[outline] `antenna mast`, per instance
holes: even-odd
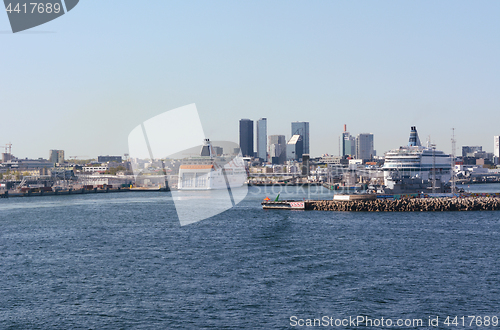
[[[455,157],[456,145],[455,136],[454,132],[455,128],[452,128],[452,140],[451,138],[452,146],[452,153],[450,159],[451,157],[451,190],[452,194],[455,194],[456,192],[455,171]]]
[[[432,187],[432,191],[434,195],[436,188],[436,159],[435,152],[436,146],[435,144],[431,144],[432,148],[433,166]]]

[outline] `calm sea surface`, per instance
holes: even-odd
[[[0,329],[300,329],[299,320],[332,318],[333,322],[359,316],[376,320],[423,319],[423,326],[398,327],[342,325],[336,328],[349,329],[367,328],[455,329],[486,328],[470,325],[467,316],[491,317],[500,317],[500,212],[380,213],[358,213],[262,210],[260,203],[265,196],[274,198],[279,191],[253,187],[245,200],[233,208],[203,221],[181,227],[170,194],[162,192],[141,192],[0,199]],[[331,198],[331,192],[314,188],[282,190],[280,198]],[[465,316],[466,326],[448,326],[444,324],[446,316]],[[499,192],[500,184],[469,186],[470,191]],[[429,318],[439,317],[437,327],[428,326]]]

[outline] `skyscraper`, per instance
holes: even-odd
[[[354,137],[352,137],[346,129],[346,125],[344,123],[344,131],[342,134],[342,156],[352,156],[352,157],[356,155],[356,141]]]
[[[295,135],[288,141],[286,149],[287,157],[286,159],[289,160],[298,161],[302,161],[303,150],[302,136],[300,135]]]
[[[308,154],[310,153],[309,144],[309,122],[292,122],[291,129],[291,135],[301,135],[303,144],[303,153]],[[303,157],[302,156],[301,154],[299,158]]]
[[[284,135],[270,135],[269,138],[269,155],[270,159],[273,164],[284,164],[286,160],[286,140]]]
[[[239,142],[242,156],[247,157],[254,157],[253,134],[253,121],[249,119],[241,119],[240,122]]]
[[[257,121],[257,157],[264,161],[267,161],[267,120],[266,118],[262,118]]]
[[[368,160],[372,159],[374,155],[374,145],[373,134],[371,133],[362,133],[357,135],[356,142],[356,157],[357,159]]]

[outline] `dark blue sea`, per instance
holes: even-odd
[[[500,212],[364,213],[262,210],[260,203],[265,196],[275,197],[279,190],[253,187],[246,198],[233,208],[205,220],[181,227],[169,192],[137,192],[0,199],[0,329],[285,329],[320,328],[363,329],[449,329],[498,328],[500,313]],[[281,198],[331,198],[331,193],[322,189],[281,191]],[[500,185],[478,185],[469,187],[471,191],[499,192]],[[457,317],[457,325],[445,325],[446,316]],[[373,323],[352,324],[355,318]]]

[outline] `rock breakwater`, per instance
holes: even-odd
[[[349,201],[335,201],[331,200],[313,201],[309,201],[308,209],[314,210],[335,211],[350,211],[373,212],[406,212],[429,211],[469,211],[492,210],[500,210],[500,198],[490,197],[468,197],[464,198],[421,198],[394,200]]]

